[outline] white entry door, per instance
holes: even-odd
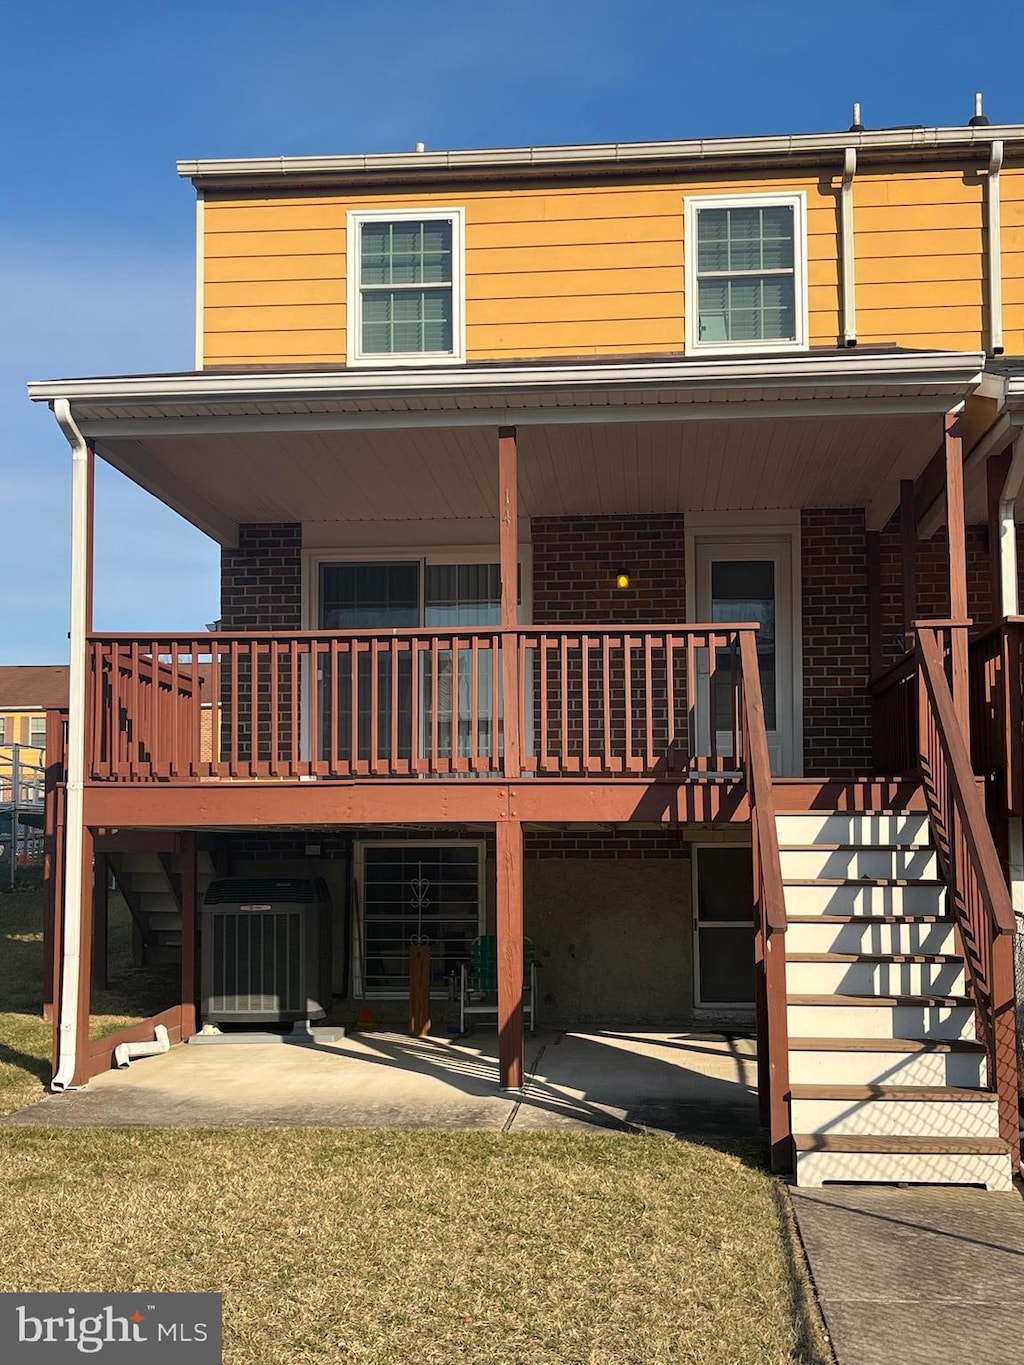
[[[795,608],[793,586],[792,544],[788,535],[753,539],[697,538],[695,542],[696,618],[705,622],[758,623],[757,648],[772,771],[777,775],[800,775],[795,743],[796,694],[794,672]],[[710,726],[714,723],[719,754],[730,754],[733,706],[731,676],[727,667],[717,669],[712,686],[706,661],[698,679],[697,715],[700,745],[705,753],[710,751]]]

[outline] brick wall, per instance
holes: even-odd
[[[536,625],[574,622],[676,624],[686,620],[684,518],[680,513],[633,516],[574,517],[536,517],[532,519],[533,569],[533,614]],[[621,570],[630,573],[630,588],[617,590],[614,577]]]
[[[948,617],[949,611],[948,570],[948,543],[944,528],[931,539],[918,545],[915,560],[915,575],[917,587],[917,614],[920,619]],[[883,645],[886,661],[891,662],[899,653],[897,637],[903,634],[902,576],[899,521],[897,516],[887,525],[880,538],[883,599]],[[979,630],[993,622],[991,574],[987,526],[967,526],[966,531],[966,560],[969,615]],[[1018,529],[1018,568],[1021,595],[1024,601],[1024,526]]]
[[[221,620],[223,629],[240,631],[269,629],[296,630],[301,628],[301,564],[302,532],[301,523],[260,523],[240,526],[239,547],[222,549],[221,568]]]
[[[862,509],[805,509],[801,515],[801,553],[803,608],[804,755],[806,776],[824,776],[841,769],[868,771],[871,759],[871,717],[867,687],[869,683],[866,530]]]
[[[475,827],[410,827],[394,826],[300,831],[248,831],[223,836],[223,846],[232,863],[252,859],[294,860],[304,858],[306,845],[320,846],[319,859],[349,861],[354,841],[383,841],[484,839],[488,861],[495,859],[494,830]],[[525,830],[524,835],[524,856],[529,859],[595,859],[617,857],[658,860],[690,857],[689,848],[675,828],[640,828],[622,825],[593,828],[568,827]]]

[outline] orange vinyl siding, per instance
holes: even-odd
[[[207,193],[205,205],[204,324],[206,364],[343,363],[346,358],[346,212],[350,209],[464,206],[466,222],[466,354],[469,361],[683,350],[683,200],[686,195],[803,191],[807,194],[809,332],[811,346],[835,346],[839,334],[838,238],[839,166],[831,174],[586,187],[474,189],[359,196],[349,192],[234,198]],[[978,163],[966,169],[865,171],[854,182],[858,335],[862,343],[973,350],[984,345],[984,177]],[[1024,351],[1024,169],[1003,170],[1003,249],[1006,352]]]

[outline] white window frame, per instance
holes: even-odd
[[[29,746],[34,748],[45,749],[46,731],[46,719],[44,714],[40,717],[38,714],[29,716],[27,733]],[[38,723],[41,719],[42,723],[42,734],[37,738],[33,738],[33,723]]]
[[[349,365],[382,367],[418,365],[465,364],[465,210],[461,208],[421,207],[413,209],[353,210],[347,213],[346,238],[346,270],[347,302],[346,317],[347,361]],[[452,352],[364,353],[362,343],[361,230],[364,223],[407,221],[417,222],[449,220],[452,232]]]
[[[808,350],[808,336],[806,191],[785,193],[752,195],[709,195],[687,196],[684,200],[684,296],[685,346],[687,351],[710,355],[771,352],[791,352]],[[790,207],[794,215],[794,309],[796,337],[764,340],[702,341],[699,336],[698,277],[698,214],[702,209],[755,208],[761,207]]]
[[[366,934],[365,903],[366,865],[365,854],[367,848],[401,848],[474,847],[477,852],[478,920],[478,937],[485,934],[487,921],[486,854],[486,841],[477,839],[454,838],[431,840],[358,840],[354,841],[353,878],[355,885],[355,912],[352,917],[352,993],[355,1000],[398,1000],[407,998],[408,993],[392,990],[377,990],[367,991],[365,977],[365,948]],[[447,999],[447,988],[431,989],[431,999]]]

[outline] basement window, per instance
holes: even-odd
[[[685,310],[687,351],[723,353],[805,349],[807,345],[806,254],[806,202],[804,193],[730,198],[696,196],[685,200]]]
[[[436,210],[353,212],[348,213],[348,359],[351,364],[376,365],[460,362],[464,359],[464,288],[463,211],[459,209]]]

